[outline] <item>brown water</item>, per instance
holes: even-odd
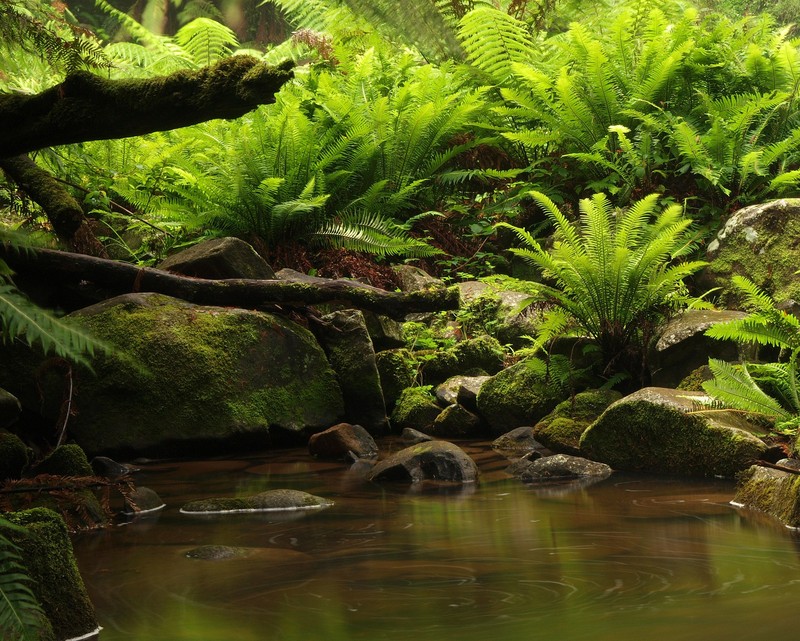
[[[248,459],[147,464],[136,481],[157,491],[168,505],[158,516],[75,539],[78,561],[103,626],[99,641],[374,641],[518,641],[661,641],[797,639],[800,627],[800,545],[796,534],[770,521],[728,506],[734,489],[731,481],[685,481],[616,475],[595,486],[527,486],[503,474],[504,461],[483,444],[465,446],[482,467],[482,482],[476,487],[442,490],[381,487],[363,482],[343,465],[313,461],[304,450],[283,450]],[[333,499],[335,505],[327,510],[281,517],[273,514],[202,517],[179,514],[180,505],[197,497],[245,495],[281,487],[301,489]],[[188,559],[188,550],[210,544],[261,548],[245,559],[222,561]]]

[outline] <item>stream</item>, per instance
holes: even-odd
[[[800,600],[800,536],[768,518],[730,507],[734,482],[714,479],[693,481],[619,474],[589,487],[578,484],[525,485],[502,472],[508,462],[484,442],[459,443],[480,464],[481,484],[464,487],[416,487],[370,484],[342,463],[316,461],[302,448],[277,450],[235,459],[144,463],[134,477],[137,484],[156,490],[168,507],[124,525],[74,536],[75,554],[102,627],[99,641],[443,641],[558,641],[699,641],[797,638],[797,604]],[[309,512],[192,516],[178,511],[189,500],[217,496],[242,496],[276,488],[301,489],[335,501],[330,509]],[[187,552],[204,545],[253,547],[245,558],[212,561],[187,558]],[[379,443],[383,451],[401,449],[402,443],[390,440]]]

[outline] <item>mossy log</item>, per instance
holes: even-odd
[[[15,124],[0,135],[0,158],[8,158],[46,147],[94,140],[120,138],[173,129],[217,118],[236,118],[263,104],[274,102],[274,94],[293,76],[289,63],[272,68],[252,56],[233,56],[208,67],[193,71],[184,70],[165,76],[143,79],[106,79],[85,71],[70,73],[63,82],[36,95],[10,94],[0,95],[0,121]]]
[[[236,279],[210,280],[188,277],[153,268],[139,267],[126,263],[79,254],[45,249],[21,252],[0,244],[0,258],[4,259],[14,271],[23,276],[32,276],[53,283],[72,283],[86,281],[110,290],[109,295],[134,292],[154,292],[176,297],[195,304],[257,309],[270,304],[303,305],[343,302],[353,307],[400,319],[411,313],[457,309],[459,302],[458,288],[436,289],[405,293],[391,292],[351,280],[299,276],[290,280],[270,280]]]

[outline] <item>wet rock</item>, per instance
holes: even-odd
[[[52,628],[52,637],[45,634],[42,638],[68,639],[87,638],[99,629],[95,613],[77,566],[70,537],[62,517],[51,510],[44,508],[36,508],[3,515],[11,522],[24,528],[24,533],[5,529],[4,534],[20,548],[25,568],[31,579],[30,587],[43,609]]]
[[[569,479],[585,477],[606,478],[611,475],[612,470],[608,465],[583,458],[564,454],[556,454],[556,455],[538,458],[534,460],[524,459],[515,462],[506,469],[508,473],[525,482],[546,481],[560,479]]]
[[[30,462],[29,451],[27,447],[20,438],[13,434],[6,432],[0,432],[0,481],[8,479],[16,479],[20,478]]]
[[[457,404],[452,404],[442,410],[435,419],[430,429],[430,433],[434,436],[440,438],[466,438],[479,436],[483,430],[483,423],[479,417]]]
[[[581,454],[579,441],[586,428],[599,417],[608,406],[622,397],[621,393],[611,390],[588,390],[577,394],[572,398],[562,402],[551,412],[535,425],[533,431],[534,438],[547,448],[557,453],[564,453],[577,456]]]
[[[58,447],[55,449],[35,467],[34,474],[47,474],[63,476],[85,477],[95,475],[85,453],[80,446],[73,444],[67,444]]]
[[[388,431],[388,419],[373,347],[362,312],[358,310],[349,309],[337,311],[324,315],[313,327],[314,333],[325,352],[338,381],[344,401],[345,414],[349,421],[362,425],[372,434],[382,434]]]
[[[110,480],[116,480],[138,470],[128,465],[122,464],[108,457],[98,456],[93,458],[90,462],[94,475],[106,478]]]
[[[454,444],[446,441],[431,441],[410,446],[392,455],[377,464],[368,478],[372,481],[396,481],[410,483],[426,481],[444,481],[464,483],[476,483],[479,475],[477,466],[465,451]]]
[[[186,557],[191,559],[207,561],[221,561],[233,559],[241,559],[250,557],[253,552],[253,548],[227,546],[221,545],[203,545],[186,552]]]
[[[70,421],[70,434],[89,454],[118,455],[146,454],[160,456],[181,455],[267,445],[276,437],[306,441],[308,434],[340,421],[344,410],[341,392],[324,353],[309,331],[279,316],[232,308],[197,306],[159,294],[145,293],[122,295],[65,317],[115,347],[113,353],[97,353],[92,359],[93,374],[81,371],[81,411]],[[13,375],[22,386],[19,398],[30,407],[39,407],[32,379],[18,370]],[[55,419],[60,411],[61,383],[45,392],[45,415]],[[3,375],[12,375],[11,366]]]
[[[740,360],[742,356],[739,345],[735,342],[715,339],[706,336],[705,331],[714,325],[747,316],[747,313],[728,310],[688,310],[669,321],[660,331],[656,341],[648,356],[653,386],[666,387],[675,387],[692,372],[698,368],[708,364],[709,357],[731,362]]]
[[[535,439],[532,426],[521,426],[498,437],[492,443],[492,447],[497,450],[508,455],[515,455],[519,456],[538,451],[544,447]]]
[[[159,264],[157,268],[185,275],[209,279],[275,279],[274,272],[264,259],[246,242],[236,238],[228,237],[204,241],[170,256]]]
[[[425,388],[417,387],[411,387],[403,391],[391,415],[391,424],[397,429],[411,428],[422,431],[429,431],[442,409],[434,402],[434,398]]]
[[[436,440],[431,436],[421,432],[412,428],[404,428],[401,433],[401,439],[408,444],[414,444]]]
[[[181,508],[180,512],[187,514],[211,514],[311,510],[320,509],[329,507],[334,504],[327,499],[301,491],[288,489],[277,489],[242,498],[215,498],[203,499],[189,502]]]
[[[702,408],[701,401],[708,398],[700,393],[650,387],[638,391],[612,404],[582,435],[579,446],[590,458],[607,463],[617,471],[639,471],[684,476],[716,476],[731,477],[741,470],[745,469],[766,450],[765,444],[752,433],[757,429],[736,412],[697,412]]]
[[[740,475],[732,504],[737,506],[755,510],[765,513],[777,519],[787,526],[794,528],[800,528],[800,473],[753,465]]]
[[[351,461],[352,457],[369,459],[378,457],[378,447],[374,439],[364,427],[341,422],[324,431],[311,436],[309,442],[309,451],[312,456],[323,459]]]
[[[130,497],[130,501],[126,501],[125,514],[138,515],[151,514],[161,510],[165,507],[165,503],[157,493],[153,490],[144,486],[137,486],[134,490]]]
[[[513,428],[525,425],[534,425],[556,406],[562,399],[544,377],[534,361],[525,359],[503,370],[484,383],[477,396],[477,404],[479,413],[487,422],[491,431],[499,435]]]

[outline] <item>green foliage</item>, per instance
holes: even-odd
[[[38,640],[45,624],[46,619],[41,607],[29,587],[30,579],[23,565],[18,548],[0,531],[0,632],[6,641],[34,641]],[[24,529],[11,523],[0,516],[0,530],[13,530],[24,533]]]
[[[691,220],[683,218],[681,207],[674,204],[657,213],[658,196],[652,194],[638,201],[622,212],[616,212],[603,193],[581,201],[579,225],[568,219],[546,195],[532,190],[531,195],[556,229],[554,246],[549,250],[524,229],[505,223],[499,224],[515,232],[525,247],[511,251],[540,269],[552,285],[539,285],[540,291],[554,306],[545,312],[545,319],[536,341],[542,347],[553,338],[562,335],[589,336],[597,341],[607,373],[623,369],[642,376],[644,350],[656,324],[691,300],[682,281],[705,265],[698,261],[682,261],[693,249],[693,236],[690,230]]]
[[[746,278],[733,275],[733,284],[744,296],[746,306],[753,311],[746,317],[713,326],[706,331],[707,335],[718,339],[779,348],[785,359],[780,362],[762,364],[746,363],[735,365],[712,359],[709,364],[715,378],[703,383],[703,388],[709,395],[726,406],[766,416],[776,421],[776,429],[794,431],[800,424],[800,383],[798,379],[797,360],[800,353],[800,320],[795,316],[777,308],[771,298]]]

